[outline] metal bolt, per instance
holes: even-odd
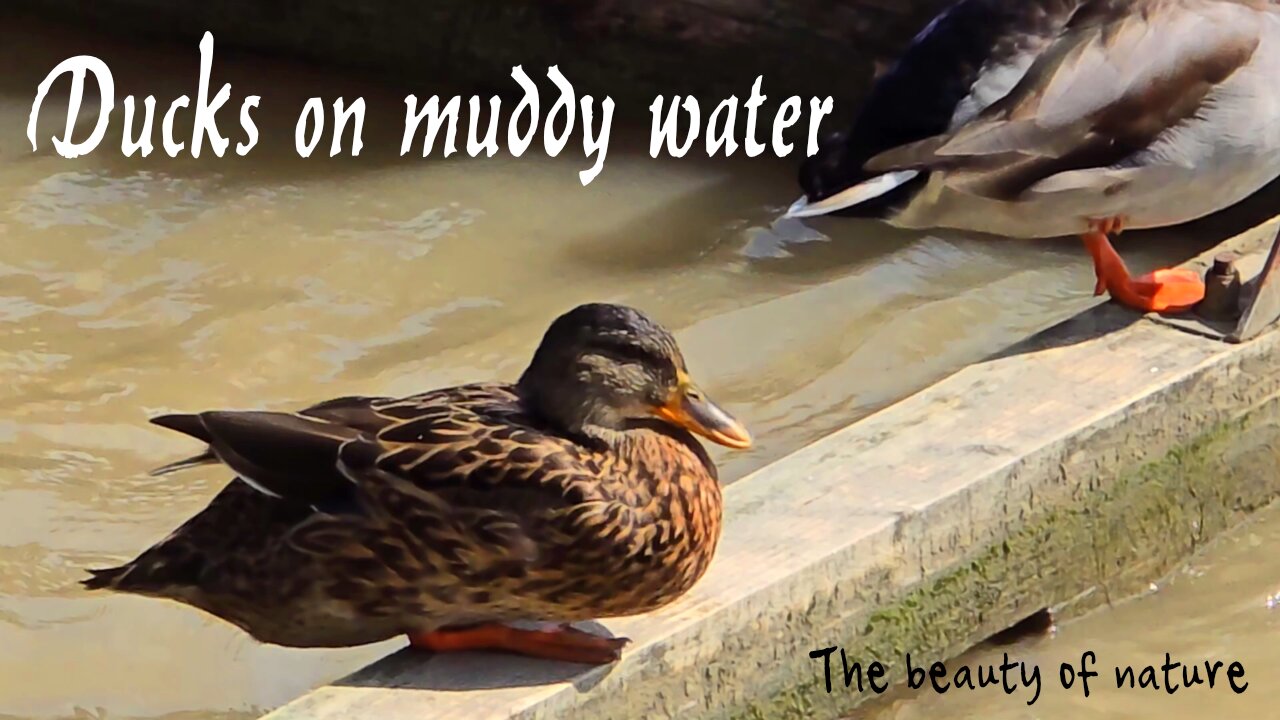
[[[1224,252],[1215,256],[1212,266],[1205,275],[1206,292],[1204,298],[1196,309],[1201,316],[1216,320],[1230,320],[1238,318],[1240,314],[1239,305],[1241,283],[1240,274],[1235,265],[1240,256],[1231,252]]]

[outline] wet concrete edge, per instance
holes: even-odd
[[[899,663],[904,653],[931,660],[948,658],[1044,607],[1077,612],[1137,593],[1212,538],[1280,495],[1280,333],[1270,332],[1247,344],[1230,345],[1187,334],[1103,305],[772,464],[726,489],[726,532],[712,570],[689,596],[657,614],[604,622],[608,631],[635,640],[620,663],[596,670],[485,655],[434,657],[404,651],[269,714],[270,720],[302,718],[662,718],[832,718],[866,699],[852,691],[826,692],[811,650],[839,644],[853,660]],[[1253,252],[1270,240],[1271,224],[1219,245]]]

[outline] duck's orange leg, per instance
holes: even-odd
[[[407,635],[412,646],[437,652],[476,650],[506,652],[540,658],[588,664],[607,664],[617,660],[623,647],[630,641],[626,638],[607,638],[566,626],[543,630],[527,630],[494,623],[462,628],[453,628]]]
[[[1184,269],[1159,269],[1135,279],[1131,277],[1123,261],[1110,243],[1109,234],[1122,232],[1123,224],[1119,217],[1090,222],[1091,230],[1082,236],[1086,248],[1093,258],[1097,282],[1095,288],[1096,295],[1105,291],[1122,304],[1142,311],[1175,312],[1189,310],[1204,298],[1205,286],[1199,275],[1193,271]]]

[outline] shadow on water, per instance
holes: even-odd
[[[715,178],[697,188],[674,197],[603,234],[584,235],[570,240],[563,252],[566,261],[596,272],[616,272],[620,265],[630,272],[680,271],[708,260],[718,262],[728,255],[737,256],[739,265],[747,272],[807,276],[810,281],[843,274],[897,248],[917,235],[898,232],[878,223],[867,223],[869,237],[863,242],[833,242],[827,235],[795,221],[776,221],[794,191],[791,165],[784,160],[734,158],[713,160],[689,156],[681,160],[682,166]],[[620,148],[610,151],[622,163],[649,160],[632,146],[636,136],[628,135]]]

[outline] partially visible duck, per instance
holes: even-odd
[[[798,179],[805,194],[788,212],[793,217],[832,215],[885,219],[923,185],[924,177],[917,171],[882,174],[865,171],[864,163],[882,152],[952,130],[970,120],[1015,87],[1037,56],[1059,35],[1082,0],[959,0],[939,14],[911,41],[902,56],[877,77],[850,129],[825,136],[816,154],[802,161]]]
[[[594,303],[578,307],[553,322],[519,382],[464,385],[402,398],[346,396],[296,412],[220,411],[158,417],[153,422],[206,442],[206,452],[160,471],[219,462],[237,476],[198,514],[128,564],[92,572],[85,586],[176,600],[230,621],[263,642],[303,647],[356,645],[407,634],[412,645],[437,650],[493,649],[589,664],[615,660],[625,640],[601,637],[566,626],[576,621],[644,612],[663,606],[686,592],[705,572],[719,539],[722,509],[716,469],[694,434],[737,449],[750,445],[748,432],[690,381],[681,352],[667,330],[632,308]],[[551,624],[539,630],[510,627],[518,619]]]
[[[1193,272],[1167,269],[1132,279],[1107,236],[1123,229],[1178,225],[1233,205],[1280,176],[1280,7],[1267,0],[962,0],[936,19],[892,70],[878,81],[850,134],[835,138],[802,166],[800,180],[806,194],[787,214],[796,218],[835,213],[877,217],[903,228],[950,228],[1026,239],[1081,234],[1094,261],[1098,293],[1107,291],[1120,302],[1144,311],[1188,309],[1203,297],[1204,285]]]

